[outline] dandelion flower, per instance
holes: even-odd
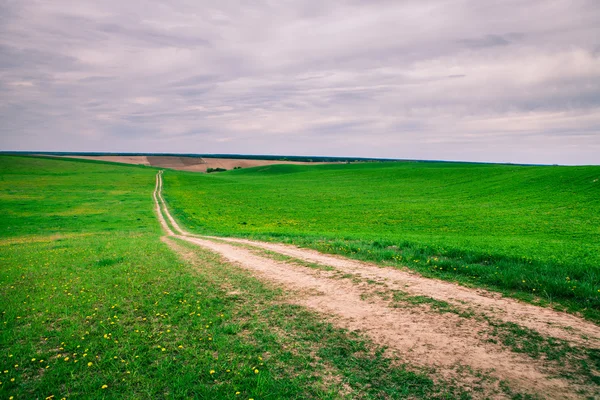
[[[100,388],[105,389],[108,387],[105,383],[105,385],[101,385],[103,386]]]
[[[92,362],[88,362],[87,366],[89,367],[93,365],[93,363]]]
[[[215,373],[215,370],[210,370],[210,373],[211,375]]]
[[[258,369],[254,369],[254,373],[257,374],[259,373],[259,370]]]

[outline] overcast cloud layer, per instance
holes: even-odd
[[[537,163],[600,164],[600,0],[479,0],[213,1],[184,0],[156,1],[117,0],[7,0],[0,2],[0,150],[224,153],[355,156]]]

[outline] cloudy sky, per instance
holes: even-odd
[[[539,163],[600,164],[600,0],[279,0],[213,1],[189,0],[4,0],[0,2],[0,150],[223,153],[351,156]]]

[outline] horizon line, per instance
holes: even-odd
[[[269,160],[279,160],[283,161],[284,158],[298,161],[316,159],[327,159],[341,161],[365,161],[388,162],[412,162],[435,163],[445,163],[495,165],[532,166],[600,166],[593,164],[569,165],[559,164],[525,163],[482,161],[427,159],[391,158],[369,157],[335,156],[309,155],[259,154],[225,153],[183,153],[161,152],[123,152],[101,151],[42,151],[8,150],[0,150],[0,154],[9,155],[38,155],[74,156],[78,155],[87,156],[168,156],[210,158],[219,158],[240,159],[247,158]]]

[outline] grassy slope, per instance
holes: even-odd
[[[522,297],[557,302],[598,321],[600,313],[600,167],[537,167],[408,162],[399,163],[313,166],[270,166],[210,175],[202,175],[168,171],[165,180],[166,197],[182,222],[196,232],[217,234],[268,237],[361,258],[408,265],[426,274],[496,288]]]
[[[299,307],[284,304],[282,294],[206,252],[195,250],[195,263],[180,260],[161,240],[151,200],[155,170],[148,168],[16,157],[0,157],[0,194],[2,234],[0,244],[0,398],[64,398],[229,398],[233,399],[316,398],[339,398],[343,392],[350,398],[446,398],[461,395],[450,387],[436,386],[428,376],[408,371],[401,366],[392,367],[382,351],[363,339],[334,328]]]
[[[11,237],[25,235],[37,235],[80,232],[93,233],[115,231],[133,231],[147,233],[160,233],[160,228],[155,222],[156,218],[151,207],[148,207],[148,199],[154,188],[154,169],[134,166],[126,167],[109,163],[88,162],[84,160],[54,160],[43,158],[11,157],[0,157],[0,201],[4,209],[0,216],[0,225],[4,227],[0,232],[0,237]]]

